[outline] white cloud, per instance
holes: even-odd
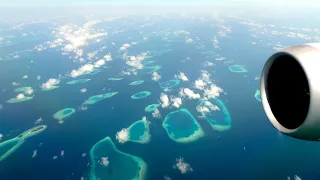
[[[211,62],[207,61],[206,60],[205,65],[209,67],[213,66],[215,65]]]
[[[94,63],[94,67],[98,68],[104,65],[105,64],[105,60],[103,59],[101,59],[99,60]]]
[[[143,63],[142,65],[141,61],[135,60],[129,60],[131,61],[127,61],[126,64],[132,67],[134,67],[138,69],[143,69]]]
[[[125,50],[129,47],[131,47],[131,45],[129,44],[125,44],[120,47],[120,51],[124,51]]]
[[[180,90],[180,95],[186,96],[190,99],[200,99],[200,94],[194,93],[191,89],[187,88],[184,88]]]
[[[72,44],[68,44],[64,46],[62,50],[67,52],[71,52],[75,50],[75,46],[72,45]]]
[[[133,61],[137,60],[136,59],[136,57],[134,56],[130,56],[130,60]]]
[[[172,97],[170,98],[172,105],[173,106],[177,108],[179,108],[182,104],[182,99],[179,97]]]
[[[201,78],[209,84],[211,83],[210,76],[211,76],[209,72],[202,70]]]
[[[199,79],[195,81],[195,85],[194,86],[196,89],[203,90],[204,88],[207,84],[206,82],[201,79]]]
[[[101,157],[100,161],[99,161],[101,165],[105,166],[106,168],[109,164],[109,162],[108,157]]]
[[[178,162],[172,167],[179,169],[177,170],[180,170],[181,173],[184,174],[188,172],[192,172],[193,170],[190,165],[191,164],[186,163],[182,157],[179,158],[175,160]]]
[[[153,75],[152,80],[157,81],[161,79],[161,75],[159,73],[155,72],[153,72],[152,75]]]
[[[180,72],[177,76],[176,74],[176,78],[181,79],[183,81],[188,81],[188,77],[182,72]]]
[[[204,101],[202,104],[197,106],[196,109],[199,112],[203,114],[206,114],[211,112],[212,111],[218,111],[220,110],[219,107],[213,104],[209,101]]]
[[[213,38],[213,42],[214,48],[221,48],[219,46],[219,42],[216,36]]]
[[[219,96],[222,91],[223,93],[223,89],[213,84],[209,87],[209,88],[204,90],[204,96],[208,98],[209,99],[213,99]]]
[[[110,53],[106,55],[105,54],[104,59],[107,61],[112,61],[112,57]]]
[[[129,130],[125,128],[123,128],[123,129],[116,133],[116,138],[119,142],[120,143],[124,143],[128,141],[129,139]]]
[[[170,103],[169,99],[167,95],[163,93],[162,92],[160,96],[160,100],[162,103],[161,104],[162,108],[167,108],[170,104]]]
[[[143,121],[147,121],[147,119],[145,115],[143,118],[142,116],[142,119]]]
[[[152,117],[155,118],[159,118],[157,119],[161,118],[161,115],[159,110],[158,109],[158,108],[154,109],[154,111],[152,113]]]
[[[25,98],[24,94],[20,93],[22,94],[18,94],[16,97],[17,99],[21,99]]]
[[[72,70],[71,75],[74,79],[76,77],[82,75],[85,73],[87,73],[93,71],[94,67],[94,65],[90,64],[86,64],[84,65],[77,70]]]
[[[193,39],[189,38],[187,40],[186,38],[186,43],[192,43],[193,41]]]
[[[29,89],[24,92],[26,95],[30,95],[33,94],[34,90],[31,88]]]
[[[86,88],[83,88],[79,91],[83,93],[87,92],[87,89]]]
[[[225,57],[218,57],[214,59],[218,61],[225,60]]]

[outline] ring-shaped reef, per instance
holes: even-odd
[[[141,61],[141,64],[145,66],[146,65],[151,64],[157,61],[150,60],[148,61],[144,60],[146,61]]]
[[[183,108],[172,112],[168,114],[162,124],[162,126],[166,131],[170,139],[171,139],[179,143],[187,143],[195,141],[204,136],[204,132],[200,125],[190,112],[187,109]]]
[[[152,112],[153,111],[161,105],[159,104],[150,104],[152,105],[148,105],[145,109],[146,112]]]
[[[89,81],[92,79],[76,79],[78,80],[74,80],[67,82],[65,83],[69,85],[84,83]]]
[[[21,146],[24,142],[24,140],[20,138],[16,137],[14,138],[13,138],[9,140],[3,141],[5,142],[0,143],[0,162],[6,158],[10,155]]]
[[[24,139],[34,136],[44,131],[47,127],[46,125],[39,125],[41,126],[37,126],[27,130],[20,134],[18,137]]]
[[[256,99],[261,102],[261,93],[259,89],[257,89],[254,96],[255,96]]]
[[[48,91],[59,88],[61,86],[51,86],[47,88],[45,87],[41,87],[41,91]]]
[[[162,89],[171,88],[172,88],[180,84],[180,80],[176,79],[174,79],[172,80],[166,81],[159,84]]]
[[[21,88],[17,88],[13,91],[16,92],[24,92],[28,90],[32,89],[32,87],[19,87]]]
[[[128,85],[139,85],[145,82],[143,81],[145,80],[139,80],[137,81],[132,82]]]
[[[42,125],[30,129],[22,133],[16,137],[5,141],[1,143],[0,144],[0,162],[6,158],[10,155],[22,145],[25,141],[24,141],[25,139],[38,134],[45,130],[47,127],[46,125]]]
[[[232,72],[238,73],[242,73],[247,72],[247,68],[246,70],[243,66],[239,65],[231,65],[230,67],[229,65],[229,70]]]
[[[149,124],[149,122],[145,120],[140,120],[133,123],[133,124],[129,126],[128,131],[129,129],[129,137],[128,141],[132,141],[133,142],[144,144],[149,142],[151,138]]]
[[[146,97],[152,94],[150,93],[152,92],[147,91],[144,91],[137,93],[131,96],[131,99],[141,99]]]
[[[106,137],[98,142],[91,148],[90,153],[90,157],[92,166],[91,167],[89,180],[94,180],[107,179],[128,180],[130,179],[135,180],[144,180],[146,176],[147,170],[147,164],[141,158],[122,152],[118,150],[113,142],[110,137]],[[102,157],[107,157],[109,161],[107,166],[103,165],[100,161]]]
[[[117,92],[110,92],[112,93],[107,93],[93,96],[91,97],[82,104],[89,105],[91,105],[96,103],[97,102],[107,98],[113,97],[115,95],[119,93]]]
[[[108,78],[109,81],[119,81],[125,79],[123,78]]]
[[[53,118],[59,120],[59,121],[64,119],[68,117],[74,113],[75,113],[76,110],[73,108],[67,108],[60,110],[53,115]]]
[[[8,103],[17,103],[26,101],[31,100],[32,100],[34,96],[28,97],[29,96],[25,96],[21,98],[14,97],[16,98],[12,98],[6,101]]]
[[[90,75],[94,75],[103,71],[99,69],[93,69],[93,70],[87,73],[86,73],[82,75],[89,74]]]
[[[214,130],[221,131],[225,131],[230,129],[232,125],[231,122],[232,124],[231,116],[227,108],[223,102],[218,98],[214,99],[208,100],[211,103],[217,106],[218,108],[218,110],[203,114],[208,123],[209,123]],[[206,101],[202,101],[200,104],[200,107],[204,102]]]
[[[224,64],[229,64],[233,63],[233,60],[227,60],[229,61],[225,61]]]
[[[140,69],[139,72],[141,74],[150,74],[161,69],[161,66],[151,66],[149,67],[143,67],[143,69]]]

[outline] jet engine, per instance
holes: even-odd
[[[280,50],[272,55],[267,61],[264,66],[261,77],[261,82],[260,87],[262,104],[265,112],[272,125],[279,131],[289,136],[305,140],[316,141],[320,140],[320,43],[311,43],[309,44],[299,45],[290,47]]]

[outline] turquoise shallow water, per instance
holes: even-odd
[[[176,111],[166,117],[166,119],[165,124],[168,125],[167,128],[169,134],[173,134],[176,139],[181,138],[188,137],[191,135],[198,129],[194,122],[193,116],[184,111]]]
[[[140,137],[144,134],[145,128],[144,123],[140,121],[141,122],[136,123],[131,129],[130,127],[130,140],[140,140]]]

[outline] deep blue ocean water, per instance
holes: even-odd
[[[253,40],[247,26],[233,21],[227,22],[232,27],[233,32],[230,37],[220,38],[220,49],[214,49],[211,40],[213,36],[218,36],[218,32],[212,29],[209,22],[203,22],[171,19],[162,21],[140,31],[151,36],[148,41],[142,42],[130,49],[130,55],[136,55],[148,50],[164,49],[161,37],[149,35],[154,31],[161,30],[185,29],[190,32],[190,37],[199,39],[190,45],[185,43],[184,37],[180,42],[173,42],[170,47],[172,51],[153,58],[156,62],[152,64],[162,66],[158,72],[163,76],[159,82],[152,81],[150,74],[140,74],[136,76],[126,76],[120,81],[107,81],[111,77],[118,77],[120,72],[126,69],[124,60],[117,58],[119,46],[113,47],[112,42],[121,45],[142,38],[138,26],[126,27],[122,21],[109,23],[107,29],[121,29],[126,28],[125,32],[115,35],[110,35],[100,43],[93,44],[84,48],[87,53],[104,45],[109,46],[101,54],[112,53],[113,61],[106,63],[112,67],[94,75],[88,75],[78,78],[88,78],[92,80],[82,84],[66,85],[73,78],[67,77],[61,78],[61,88],[46,92],[40,91],[39,86],[49,78],[57,78],[71,72],[71,70],[80,67],[80,63],[75,63],[67,56],[62,56],[59,50],[54,49],[38,52],[30,52],[28,56],[10,61],[0,61],[0,90],[5,89],[0,96],[0,104],[4,105],[0,112],[0,131],[4,136],[1,141],[15,137],[20,133],[34,126],[35,121],[41,116],[48,128],[40,134],[30,138],[16,151],[0,164],[0,179],[79,179],[88,175],[90,168],[89,155],[82,157],[83,152],[88,154],[94,144],[105,137],[110,136],[119,150],[142,158],[148,165],[147,178],[153,180],[162,179],[166,175],[174,179],[285,179],[289,176],[298,175],[303,179],[320,179],[320,173],[316,171],[320,160],[318,155],[319,143],[301,141],[284,136],[278,133],[268,121],[263,111],[261,103],[255,99],[254,94],[259,87],[259,80],[253,79],[260,75],[264,62],[275,50],[263,42],[271,37],[261,37],[262,43],[250,44]],[[183,82],[173,88],[173,92],[178,93],[180,87],[192,88],[194,81],[200,77],[202,69],[211,73],[214,83],[223,88],[225,93],[220,96],[230,112],[232,120],[232,129],[224,132],[213,131],[208,122],[202,118],[195,108],[199,104],[199,100],[190,100],[183,102],[182,108],[187,108],[198,121],[205,132],[205,136],[197,141],[189,144],[179,144],[170,139],[161,125],[167,113],[177,110],[173,108],[159,109],[163,118],[157,120],[143,109],[148,105],[157,103],[162,91],[158,83],[173,79],[178,72],[184,72],[189,78],[189,82]],[[122,144],[117,143],[115,137],[116,132],[130,125],[144,116],[151,122],[151,141],[147,144],[126,143]],[[22,86],[32,86],[35,90],[34,100],[15,104],[8,104],[4,102],[17,94],[13,90],[12,82],[18,82]],[[51,39],[47,26],[37,26],[26,30],[31,31],[40,29],[48,35],[35,40],[26,41],[2,49],[5,54],[34,46],[34,42],[40,40],[44,42]],[[91,96],[109,92],[119,92],[119,94],[89,106],[87,111],[78,110],[82,103]],[[64,108],[76,108],[77,112],[65,120],[64,124],[59,124],[51,115]],[[182,174],[172,166],[181,155],[193,169],[192,173]],[[244,73],[233,73],[229,71],[226,60],[233,60],[235,64],[244,65],[248,72]],[[205,50],[214,51],[221,56],[226,57],[225,61],[216,61],[201,54]],[[149,91],[153,94],[143,99],[133,101],[131,95],[142,91]],[[304,42],[300,40],[277,39],[285,45],[291,45]],[[135,86],[127,85],[135,80],[145,80],[143,84]],[[216,65],[209,67],[202,65],[207,60]],[[39,152],[35,158],[30,157],[36,148]],[[195,45],[201,43],[204,49],[196,49]],[[79,93],[82,88],[88,89],[87,93]],[[12,31],[13,35],[20,34],[25,29],[20,32]],[[37,75],[41,75],[41,81],[36,80]],[[66,153],[60,158],[61,149]],[[26,73],[29,79],[21,79]],[[100,24],[97,28],[106,26],[106,24]],[[137,24],[145,21],[138,19]],[[55,161],[52,156],[59,156]]]

